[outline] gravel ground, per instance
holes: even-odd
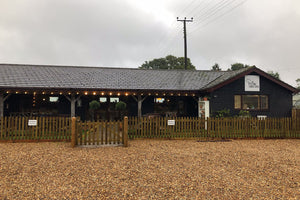
[[[69,143],[0,143],[0,199],[146,199],[300,199],[300,140],[235,140],[227,142],[198,142],[194,140],[135,140],[129,142],[129,147],[76,148],[72,149]]]

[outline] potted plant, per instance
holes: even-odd
[[[117,104],[116,102],[115,109],[115,110],[119,111],[119,115],[122,120],[123,117],[123,113],[126,109],[127,105],[125,102],[121,101],[120,100]]]
[[[100,107],[100,103],[98,101],[94,100],[89,103],[89,108],[92,120],[93,122],[94,120],[95,110],[99,109]]]

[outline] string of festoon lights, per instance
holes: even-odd
[[[196,96],[196,94],[195,93],[177,92],[139,92],[140,93],[134,92],[126,92],[106,91],[108,92],[100,91],[101,92],[95,91],[79,91],[75,92],[65,91],[42,91],[40,92],[36,91],[30,92],[32,91],[13,91],[7,90],[6,93],[9,94],[33,94],[33,96],[36,96],[37,94],[48,95],[84,95],[89,96],[87,95],[92,95],[97,96],[95,95],[102,96],[134,96],[138,95],[145,96]]]

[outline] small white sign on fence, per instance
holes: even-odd
[[[168,126],[174,126],[175,124],[175,120],[168,120]]]
[[[37,120],[28,120],[28,126],[37,126]]]

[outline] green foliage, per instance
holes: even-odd
[[[177,57],[170,55],[169,55],[164,58],[160,58],[154,59],[150,61],[146,61],[138,68],[143,69],[183,69],[185,68],[185,64],[184,57]],[[189,58],[187,58],[187,69],[191,69],[194,70],[196,69],[194,65],[193,66]]]
[[[236,64],[232,64],[231,66],[232,67],[227,70],[229,71],[233,71],[238,70],[249,67],[255,67],[255,65],[251,66],[246,64],[247,65],[240,63],[234,63]]]
[[[299,77],[296,81],[297,85],[297,89],[300,89],[300,79]]]
[[[221,71],[222,70],[219,65],[220,64],[215,63],[211,68],[211,71]]]
[[[119,103],[116,103],[115,108],[116,110],[123,111],[126,109],[127,105],[125,102],[121,101],[117,102]]]
[[[267,72],[267,73],[275,78],[280,80],[280,76],[278,72],[270,71]]]
[[[250,112],[246,110],[240,110],[239,114],[237,114],[241,117],[251,117]]]
[[[230,115],[230,110],[228,109],[222,109],[224,110],[216,111],[215,113],[215,117],[218,118],[229,117]]]
[[[91,110],[95,110],[100,108],[100,103],[98,101],[94,100],[89,103],[89,107]]]

